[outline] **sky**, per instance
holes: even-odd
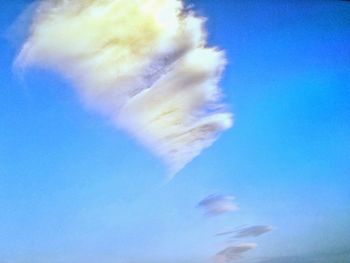
[[[8,263],[74,262],[79,263],[209,263],[214,255],[229,246],[227,238],[215,234],[248,225],[272,225],[272,231],[261,236],[244,238],[242,242],[257,244],[256,248],[245,253],[237,262],[279,263],[350,262],[350,112],[350,4],[346,1],[225,1],[194,0],[185,2],[198,14],[207,18],[205,25],[209,44],[225,51],[228,63],[221,82],[225,102],[234,116],[234,126],[222,134],[218,140],[180,171],[172,180],[167,181],[165,166],[146,149],[121,130],[116,129],[109,121],[98,113],[88,109],[74,91],[71,83],[52,71],[35,68],[22,73],[13,69],[13,62],[19,49],[20,39],[8,30],[30,2],[25,0],[2,0],[0,6],[0,261]],[[216,216],[206,216],[197,204],[212,193],[232,196],[239,209]]]

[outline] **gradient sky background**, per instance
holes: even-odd
[[[350,262],[350,7],[350,1],[218,1],[202,0],[188,1],[199,14],[208,17],[207,26],[210,44],[226,50],[229,63],[222,82],[227,101],[235,115],[235,126],[227,132],[209,149],[191,163],[168,184],[164,184],[165,169],[154,157],[97,114],[85,110],[69,84],[54,74],[40,70],[31,70],[22,76],[12,72],[12,62],[16,52],[16,44],[8,40],[8,27],[31,1],[19,0],[1,0],[0,5],[0,147],[0,262],[13,263],[84,263],[200,263],[209,262],[208,258],[227,246],[226,239],[214,237],[214,233],[247,224],[270,224],[276,228],[264,236],[245,240],[258,243],[257,249],[248,253],[243,262],[286,263],[341,263]],[[212,193],[233,194],[241,209],[236,212],[213,218],[206,218],[195,206],[201,199]]]

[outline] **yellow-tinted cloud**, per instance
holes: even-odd
[[[206,35],[203,29],[203,20],[190,12],[185,12],[181,1],[174,0],[47,0],[39,3],[36,8],[29,34],[16,60],[16,66],[23,67],[37,65],[58,71],[65,77],[72,81],[78,92],[88,106],[106,115],[113,120],[116,126],[126,131],[159,157],[168,165],[171,175],[175,174],[216,140],[218,135],[232,125],[232,116],[220,102],[221,92],[217,84],[226,62],[224,54],[215,48],[206,48]]]

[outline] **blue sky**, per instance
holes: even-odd
[[[226,51],[229,63],[221,83],[228,103],[235,116],[235,125],[209,149],[205,151],[168,183],[164,184],[165,169],[154,157],[123,133],[114,129],[104,118],[84,108],[69,84],[53,73],[40,70],[30,70],[23,76],[12,72],[12,62],[16,51],[15,47],[5,36],[10,25],[30,1],[2,1],[0,10],[0,103],[0,261],[13,263],[24,262],[78,262],[92,263],[96,262],[157,263],[208,262],[208,258],[226,246],[225,240],[213,236],[216,232],[243,225],[268,224],[276,227],[272,232],[260,237],[247,240],[258,244],[257,249],[248,253],[245,262],[253,259],[263,263],[295,262],[346,262],[350,255],[343,252],[350,250],[350,93],[350,4],[345,1],[221,1],[198,0],[190,2],[198,13],[208,17],[207,26],[210,44],[218,46]],[[206,218],[195,206],[200,200],[213,192],[235,195],[240,211],[213,218]]]

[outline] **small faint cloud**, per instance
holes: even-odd
[[[257,247],[257,244],[253,243],[244,243],[240,244],[228,247],[225,249],[221,251],[214,256],[214,262],[217,263],[226,263],[233,262],[233,261],[241,259],[243,254]]]
[[[211,195],[207,197],[198,203],[198,207],[203,209],[207,215],[214,216],[220,215],[229,212],[235,211],[239,209],[238,205],[234,203],[234,199],[236,199],[232,196],[226,195],[218,195],[214,194],[216,195]]]
[[[269,225],[257,225],[255,226],[245,227],[240,229],[236,231],[236,235],[233,237],[239,238],[252,237],[256,237],[264,234],[273,230],[273,227]]]

